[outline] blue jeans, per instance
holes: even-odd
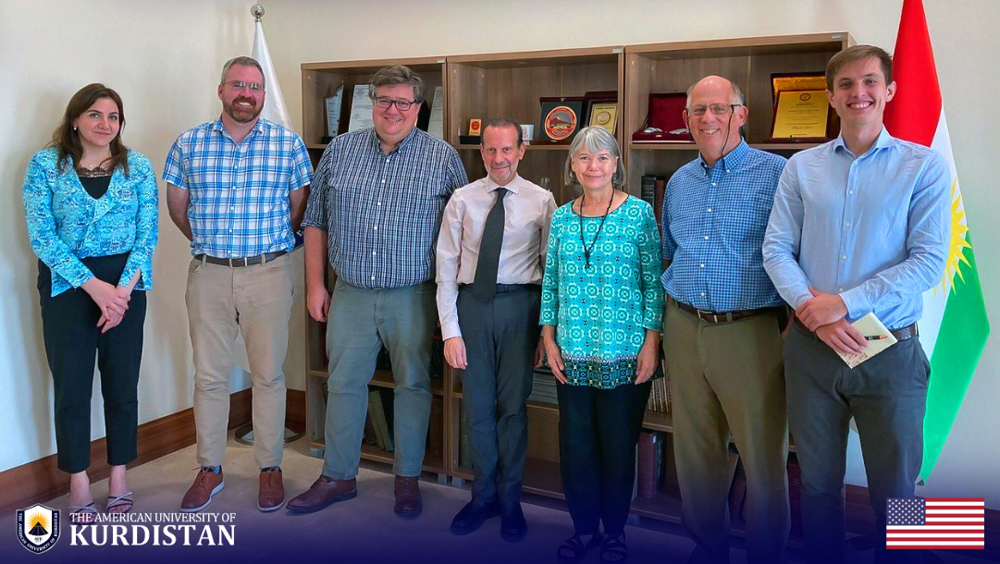
[[[333,294],[328,323],[326,343],[329,361],[328,398],[325,431],[325,459],[323,474],[334,479],[352,479],[357,474],[368,402],[368,385],[374,373],[378,353],[383,345],[388,349],[395,379],[394,402],[395,474],[401,476],[419,476],[424,456],[432,395],[430,391],[429,370],[431,348],[436,319],[434,282],[430,281],[408,287],[391,289],[366,289],[353,286],[338,279]]]

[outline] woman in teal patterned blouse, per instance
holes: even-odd
[[[542,290],[541,320],[543,341],[550,366],[558,382],[561,471],[567,504],[574,522],[575,534],[560,546],[557,555],[564,562],[580,561],[588,550],[601,544],[601,561],[618,563],[628,557],[624,531],[633,491],[635,450],[650,390],[649,380],[657,369],[663,301],[659,234],[651,205],[620,190],[626,176],[615,137],[600,127],[581,129],[571,146],[566,165],[566,182],[583,187],[581,197],[557,209],[552,219]]]
[[[127,513],[134,504],[125,477],[126,464],[136,459],[137,391],[146,303],[144,291],[152,289],[152,257],[157,239],[157,186],[154,172],[147,158],[125,147],[120,136],[125,120],[120,96],[102,84],[91,84],[78,91],[71,99],[49,147],[32,156],[22,190],[29,240],[39,260],[38,288],[40,295],[44,345],[54,384],[55,420],[58,468],[70,474],[70,519],[75,523],[91,523],[97,513],[86,471],[90,464],[90,406],[95,357],[100,371],[107,437],[107,462],[111,466],[107,512]]]

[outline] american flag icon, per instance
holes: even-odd
[[[984,549],[984,498],[888,498],[887,503],[887,520],[886,545],[888,549]]]

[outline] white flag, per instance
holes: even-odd
[[[264,108],[261,115],[267,120],[292,130],[291,122],[277,78],[264,35],[261,22],[257,21],[255,25],[255,34],[252,55],[260,64],[263,70],[266,94]]]

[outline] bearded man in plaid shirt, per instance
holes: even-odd
[[[296,133],[259,117],[264,105],[265,87],[261,66],[251,57],[236,57],[225,64],[217,93],[224,106],[220,118],[182,133],[168,153],[163,175],[168,186],[168,206],[172,220],[190,241],[194,257],[190,264],[186,297],[195,367],[194,410],[197,434],[197,457],[201,470],[181,502],[181,511],[194,512],[204,509],[225,485],[221,467],[226,446],[229,404],[229,378],[233,370],[231,347],[240,331],[246,343],[253,387],[254,456],[260,469],[258,507],[261,511],[275,511],[285,502],[280,467],[283,449],[286,391],[283,368],[288,342],[288,327],[293,299],[293,274],[289,255],[303,214],[313,171],[306,148]]]

